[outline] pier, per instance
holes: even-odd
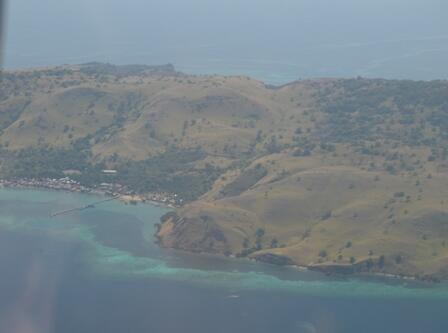
[[[57,216],[66,215],[76,211],[82,211],[90,208],[94,208],[97,205],[107,202],[115,200],[121,197],[121,195],[119,195],[114,197],[98,201],[92,203],[84,206],[78,207],[73,208],[55,212],[56,213],[50,213],[50,217],[52,218]]]

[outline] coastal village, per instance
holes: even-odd
[[[152,193],[138,194],[122,185],[114,183],[102,183],[94,187],[88,187],[81,185],[78,181],[74,180],[67,176],[62,178],[28,179],[18,179],[8,180],[0,179],[0,188],[33,188],[53,190],[95,194],[100,195],[104,195],[110,197],[119,197],[120,200],[128,204],[149,203],[166,206],[174,208],[182,205],[183,201],[177,194],[163,193]],[[112,170],[104,170],[110,173]]]

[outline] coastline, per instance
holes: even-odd
[[[414,275],[398,274],[383,272],[373,271],[357,270],[357,265],[348,266],[348,271],[337,269],[341,267],[332,265],[326,266],[315,266],[311,265],[307,266],[294,264],[289,265],[282,265],[284,266],[293,268],[300,271],[309,271],[318,272],[330,277],[348,277],[372,279],[377,278],[392,281],[403,281],[419,283],[425,283],[430,285],[434,285],[448,281],[447,279],[442,279],[435,276],[428,275],[419,277]],[[265,261],[261,261],[255,258],[249,258],[250,260],[267,263],[273,265],[277,265],[274,263],[270,263]]]
[[[156,242],[160,247],[188,254],[205,258],[226,258],[240,262],[248,261],[249,262],[278,267],[290,268],[298,272],[312,272],[320,274],[332,280],[358,279],[372,282],[377,281],[387,283],[411,283],[423,287],[434,287],[438,285],[448,283],[448,280],[440,280],[420,278],[410,275],[403,275],[381,272],[356,272],[343,274],[343,273],[325,271],[317,269],[312,266],[296,265],[298,264],[280,265],[258,260],[252,257],[238,257],[234,255],[226,255],[214,253],[188,251],[175,248],[167,248],[163,246],[156,240]]]
[[[60,191],[75,193],[81,193],[98,195],[106,197],[115,197],[126,204],[148,203],[157,206],[162,206],[175,209],[181,206],[175,202],[176,194],[152,193],[137,194],[123,186],[112,184],[103,184],[97,187],[89,187],[82,185],[68,177],[58,179],[45,179],[41,180],[31,179],[24,179],[10,180],[0,179],[0,188],[25,189],[30,189]]]
[[[390,273],[382,272],[362,272],[362,271],[350,273],[332,272],[321,269],[316,269],[321,267],[319,266],[309,266],[293,264],[287,265],[278,265],[274,263],[270,263],[265,261],[261,261],[255,258],[251,257],[245,257],[250,261],[267,263],[267,264],[279,266],[290,267],[299,271],[309,271],[318,272],[323,274],[327,276],[333,276],[348,277],[352,276],[354,277],[375,278],[379,278],[388,280],[405,281],[421,282],[433,284],[439,282],[444,282],[442,281],[436,281],[425,279],[420,279],[414,276],[410,275],[402,275]]]

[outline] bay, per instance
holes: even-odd
[[[54,218],[49,217],[50,212],[84,205],[96,201],[97,197],[85,194],[30,190],[0,189],[0,332],[28,332],[64,333],[81,332],[317,332],[447,332],[448,288],[445,284],[430,285],[394,280],[348,278],[331,279],[316,273],[241,260],[204,255],[200,256],[159,248],[153,241],[154,224],[169,209],[145,204],[134,206],[115,201],[76,213]]]

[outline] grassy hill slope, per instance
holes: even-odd
[[[103,167],[119,169],[118,181],[139,192],[154,190],[177,193],[188,203],[163,220],[158,236],[161,245],[191,251],[253,257],[261,260],[282,264],[293,263],[331,272],[382,272],[438,279],[448,277],[448,85],[445,81],[422,82],[355,79],[328,79],[295,82],[281,87],[270,87],[246,77],[194,76],[176,72],[172,66],[115,66],[91,64],[3,73],[0,94],[0,172],[3,177],[37,177],[46,175],[45,165],[50,162],[52,174],[57,175],[73,164],[92,185],[101,181],[98,170]]]

